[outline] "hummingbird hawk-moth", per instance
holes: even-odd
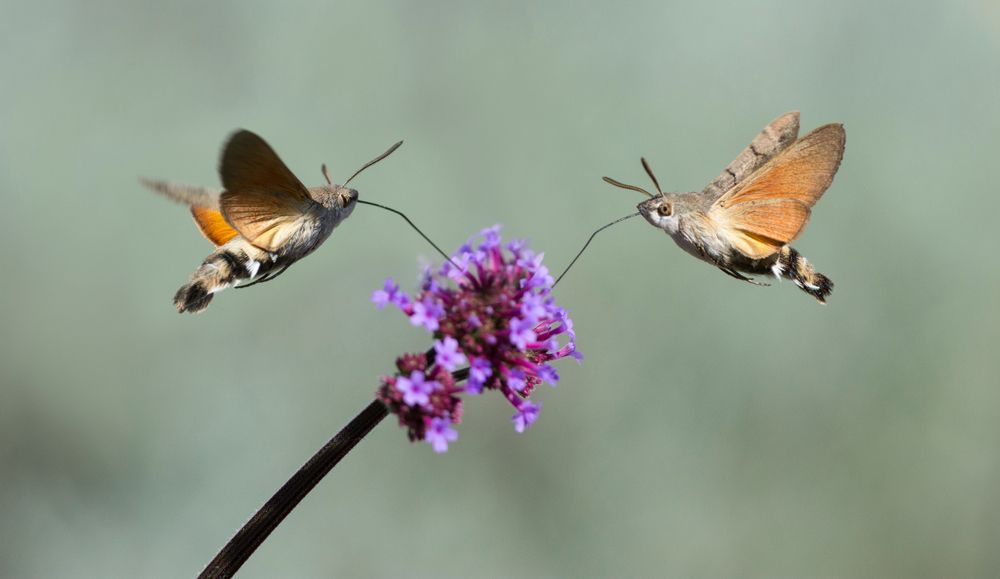
[[[675,193],[663,191],[644,157],[642,163],[658,194],[605,177],[605,181],[615,186],[643,193],[650,198],[638,204],[638,213],[629,216],[641,215],[653,226],[664,231],[686,252],[715,266],[730,277],[758,285],[765,285],[743,274],[772,274],[778,279],[787,278],[822,304],[832,291],[833,281],[817,272],[801,254],[789,245],[802,233],[810,217],[812,208],[832,182],[843,157],[846,134],[841,124],[826,124],[798,139],[799,112],[789,112],[772,121],[727,168],[702,191]]]
[[[188,205],[199,229],[216,247],[173,297],[178,312],[198,313],[208,307],[214,294],[229,287],[242,288],[275,278],[296,261],[311,253],[325,241],[336,227],[352,213],[357,203],[374,205],[399,214],[440,252],[438,248],[403,214],[391,208],[358,199],[358,190],[347,187],[348,183],[362,171],[394,152],[403,142],[398,142],[381,155],[364,165],[341,186],[331,181],[325,165],[321,168],[328,185],[307,188],[294,175],[261,137],[247,130],[240,130],[232,135],[223,148],[219,168],[223,190],[142,179],[142,183],[165,196]]]

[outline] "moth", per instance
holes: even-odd
[[[772,274],[778,279],[788,279],[819,302],[824,304],[834,285],[830,278],[820,273],[790,244],[799,237],[808,223],[813,207],[831,184],[843,157],[846,136],[842,124],[826,124],[798,139],[799,112],[789,112],[772,121],[726,169],[700,192],[663,192],[647,160],[643,158],[642,163],[658,194],[605,177],[605,181],[615,186],[643,193],[650,198],[638,204],[638,213],[626,217],[642,215],[649,224],[664,231],[687,253],[714,266],[731,277],[757,285],[765,285],[743,274]]]
[[[140,179],[146,186],[172,199],[188,205],[196,224],[204,236],[216,246],[174,296],[174,304],[179,312],[197,313],[206,309],[215,294],[229,287],[245,287],[274,279],[294,263],[316,250],[340,223],[351,215],[357,203],[376,205],[400,215],[416,228],[405,215],[385,206],[359,200],[358,190],[347,187],[349,182],[365,169],[387,157],[401,145],[402,140],[359,169],[342,185],[332,183],[325,165],[321,168],[328,185],[305,187],[263,139],[252,131],[240,130],[231,135],[222,150],[219,171],[224,190],[182,185],[163,181]]]

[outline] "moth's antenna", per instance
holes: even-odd
[[[655,186],[661,197],[665,196],[649,164],[645,158],[641,158],[641,162],[645,170],[653,182]]]
[[[553,289],[576,262],[587,248],[596,235],[600,232],[618,223],[636,216],[641,215],[637,211],[636,213],[627,215],[599,228],[592,233],[586,242],[570,263],[558,277],[553,284]],[[627,186],[624,188],[632,188]]]
[[[367,168],[384,159],[392,153],[402,145],[403,141],[401,140],[390,147],[387,151],[365,164],[352,175],[344,184],[345,186],[355,177]]]
[[[328,184],[328,185],[332,185],[333,183],[329,175],[328,169],[326,164],[324,162],[321,167],[322,173]]]
[[[654,195],[638,186],[630,185],[625,184],[610,178],[606,176],[601,178],[606,182],[617,187],[630,190],[639,192],[644,194],[652,198]]]
[[[455,267],[459,271],[466,271],[459,266],[425,234],[403,213],[390,207],[373,202],[357,199],[357,203],[375,206],[396,214],[400,216],[443,257]]]

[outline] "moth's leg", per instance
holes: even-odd
[[[721,271],[734,278],[757,286],[768,287],[770,286],[770,284],[759,282],[751,278],[745,276],[741,274],[730,268],[718,266]]]
[[[283,273],[289,268],[291,264],[287,264],[277,271],[266,274],[264,276],[257,280],[247,284],[236,286],[233,287],[236,289],[243,289],[262,283],[270,281],[281,275]]]

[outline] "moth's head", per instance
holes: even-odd
[[[677,233],[678,228],[678,224],[676,208],[677,195],[666,193],[668,194],[660,194],[638,204],[637,208],[640,213],[651,225],[664,230],[671,234]]]
[[[345,186],[338,186],[335,193],[335,198],[341,209],[353,210],[359,197],[359,192],[355,189],[349,188]]]
[[[358,191],[341,185],[333,184],[316,187],[311,189],[314,199],[324,207],[329,210],[353,210],[358,198]]]
[[[338,191],[338,195],[345,218],[351,214],[356,206],[359,196],[359,192],[355,189],[345,187],[341,187]]]
[[[607,177],[602,178],[607,182],[617,187],[639,192],[650,198],[638,204],[637,208],[640,214],[651,224],[672,234],[676,233],[678,229],[678,223],[676,215],[676,205],[678,198],[677,194],[663,192],[647,161],[643,157],[642,165],[656,187],[657,195],[637,186],[628,185]]]
[[[365,164],[346,180],[343,186],[332,183],[327,167],[324,163],[321,168],[328,185],[319,189],[325,190],[324,200],[319,201],[328,209],[346,210],[345,218],[356,206],[359,195],[358,191],[347,186],[355,177],[367,168],[385,158],[402,145],[402,141],[399,141],[382,154]]]

